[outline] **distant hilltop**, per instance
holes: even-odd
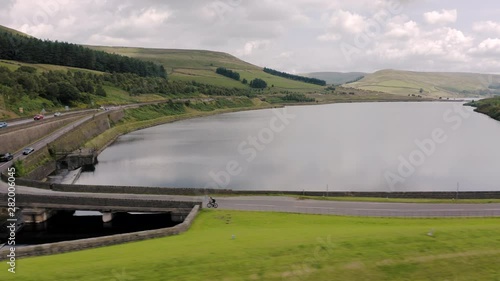
[[[476,97],[487,97],[496,95],[500,95],[500,75],[471,73],[433,72],[420,72],[396,70],[389,70],[381,70],[374,73],[365,75],[363,79],[348,85],[350,87],[367,90],[377,91],[400,95],[408,95],[414,94],[426,97],[441,98]]]
[[[308,77],[319,79],[326,81],[328,85],[329,84],[338,85],[356,81],[357,80],[361,79],[369,73],[357,72],[311,72],[313,73],[309,73],[301,74],[302,75]]]

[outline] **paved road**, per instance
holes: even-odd
[[[43,139],[37,142],[30,145],[28,145],[36,150],[40,149],[44,147],[49,143],[55,140],[68,132],[78,126],[92,118],[93,118],[93,115],[86,115],[80,119],[58,130],[47,136]],[[14,159],[8,162],[0,163],[0,172],[2,172],[6,169],[12,165],[13,161],[17,160],[21,160],[29,156],[22,155],[22,151],[14,154]],[[101,112],[96,114],[103,114],[106,112]]]
[[[7,122],[9,127],[13,127],[19,125],[35,122],[37,122],[31,117],[29,118],[23,119],[17,119],[13,121],[5,120]],[[60,112],[65,116],[76,114],[79,114],[87,112],[92,112],[97,110],[95,109],[87,109],[83,110],[79,110],[64,112]],[[54,118],[53,114],[48,114],[44,116],[44,120]]]
[[[500,217],[500,204],[437,204],[415,203],[385,203],[363,202],[350,202],[315,200],[301,200],[291,197],[277,196],[240,196],[236,197],[223,197],[217,198],[219,209],[234,210],[265,211],[318,214],[358,216],[391,217]],[[152,195],[128,194],[113,194],[71,193],[37,189],[35,188],[18,186],[16,194],[31,194],[59,196],[63,196],[75,198],[88,197],[98,198],[151,199],[173,201],[203,201],[205,207],[207,202],[207,198],[198,196]],[[7,189],[6,183],[0,182],[0,193],[5,193]]]
[[[364,202],[331,201],[319,200],[300,200],[295,198],[289,197],[247,196],[236,197],[216,198],[220,209],[264,211],[271,211],[297,213],[324,214],[337,215],[362,216],[393,217],[467,217],[500,216],[500,204],[442,204],[410,203],[386,203]]]

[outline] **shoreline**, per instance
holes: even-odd
[[[276,108],[282,108],[286,105],[269,105],[267,106],[245,107],[239,108],[235,108],[217,109],[213,111],[205,112],[201,111],[194,113],[187,113],[180,115],[170,115],[163,117],[135,122],[130,124],[132,128],[123,128],[126,130],[122,132],[117,132],[104,144],[98,147],[94,147],[97,151],[97,156],[105,149],[113,143],[121,136],[132,132],[157,126],[168,124],[180,121],[212,116],[229,113],[248,111],[261,110]],[[119,126],[113,127],[108,130],[104,132],[99,136],[86,142],[84,146],[87,147],[95,140],[101,136],[113,130],[117,130],[121,128],[127,126],[127,124],[120,124]]]
[[[274,104],[269,104],[265,106],[235,108],[217,109],[214,111],[206,112],[200,111],[191,115],[188,113],[181,115],[171,115],[154,119],[132,122],[132,127],[123,132],[120,132],[114,135],[103,144],[96,148],[98,155],[109,146],[116,141],[117,138],[121,136],[135,131],[171,123],[179,121],[205,117],[228,113],[261,110],[276,108],[283,108],[289,106],[306,106],[325,105],[341,103],[341,104],[350,103],[392,103],[401,102],[405,103],[410,102],[419,102],[417,103],[426,102],[462,102],[464,101],[448,100],[414,100],[402,99],[386,100],[382,99],[378,100],[339,100],[313,103],[313,102],[284,103]],[[122,124],[118,126],[111,128],[105,132],[103,134],[121,126],[125,126],[127,124]],[[87,147],[97,138],[87,141],[84,146]],[[136,124],[140,122],[147,123],[145,124]]]

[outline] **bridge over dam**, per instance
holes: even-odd
[[[18,186],[16,196],[16,207],[22,210],[23,221],[28,222],[40,223],[47,220],[55,213],[59,211],[73,211],[77,210],[94,211],[100,211],[103,215],[103,222],[110,222],[116,213],[125,212],[147,212],[170,213],[172,221],[178,222],[182,222],[196,205],[201,208],[202,202],[198,197],[180,196],[124,194],[88,193],[60,192],[49,190],[44,190]],[[0,203],[7,207],[8,196],[6,192],[1,192]]]

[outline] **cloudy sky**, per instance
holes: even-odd
[[[500,5],[498,1],[490,0],[473,1],[465,0],[244,0],[139,0],[0,0],[3,4],[0,13],[0,24],[17,29],[40,38],[84,44],[165,48],[205,49],[227,52],[254,64],[296,73],[319,71],[373,71],[389,68],[422,71],[446,71],[500,73]]]

